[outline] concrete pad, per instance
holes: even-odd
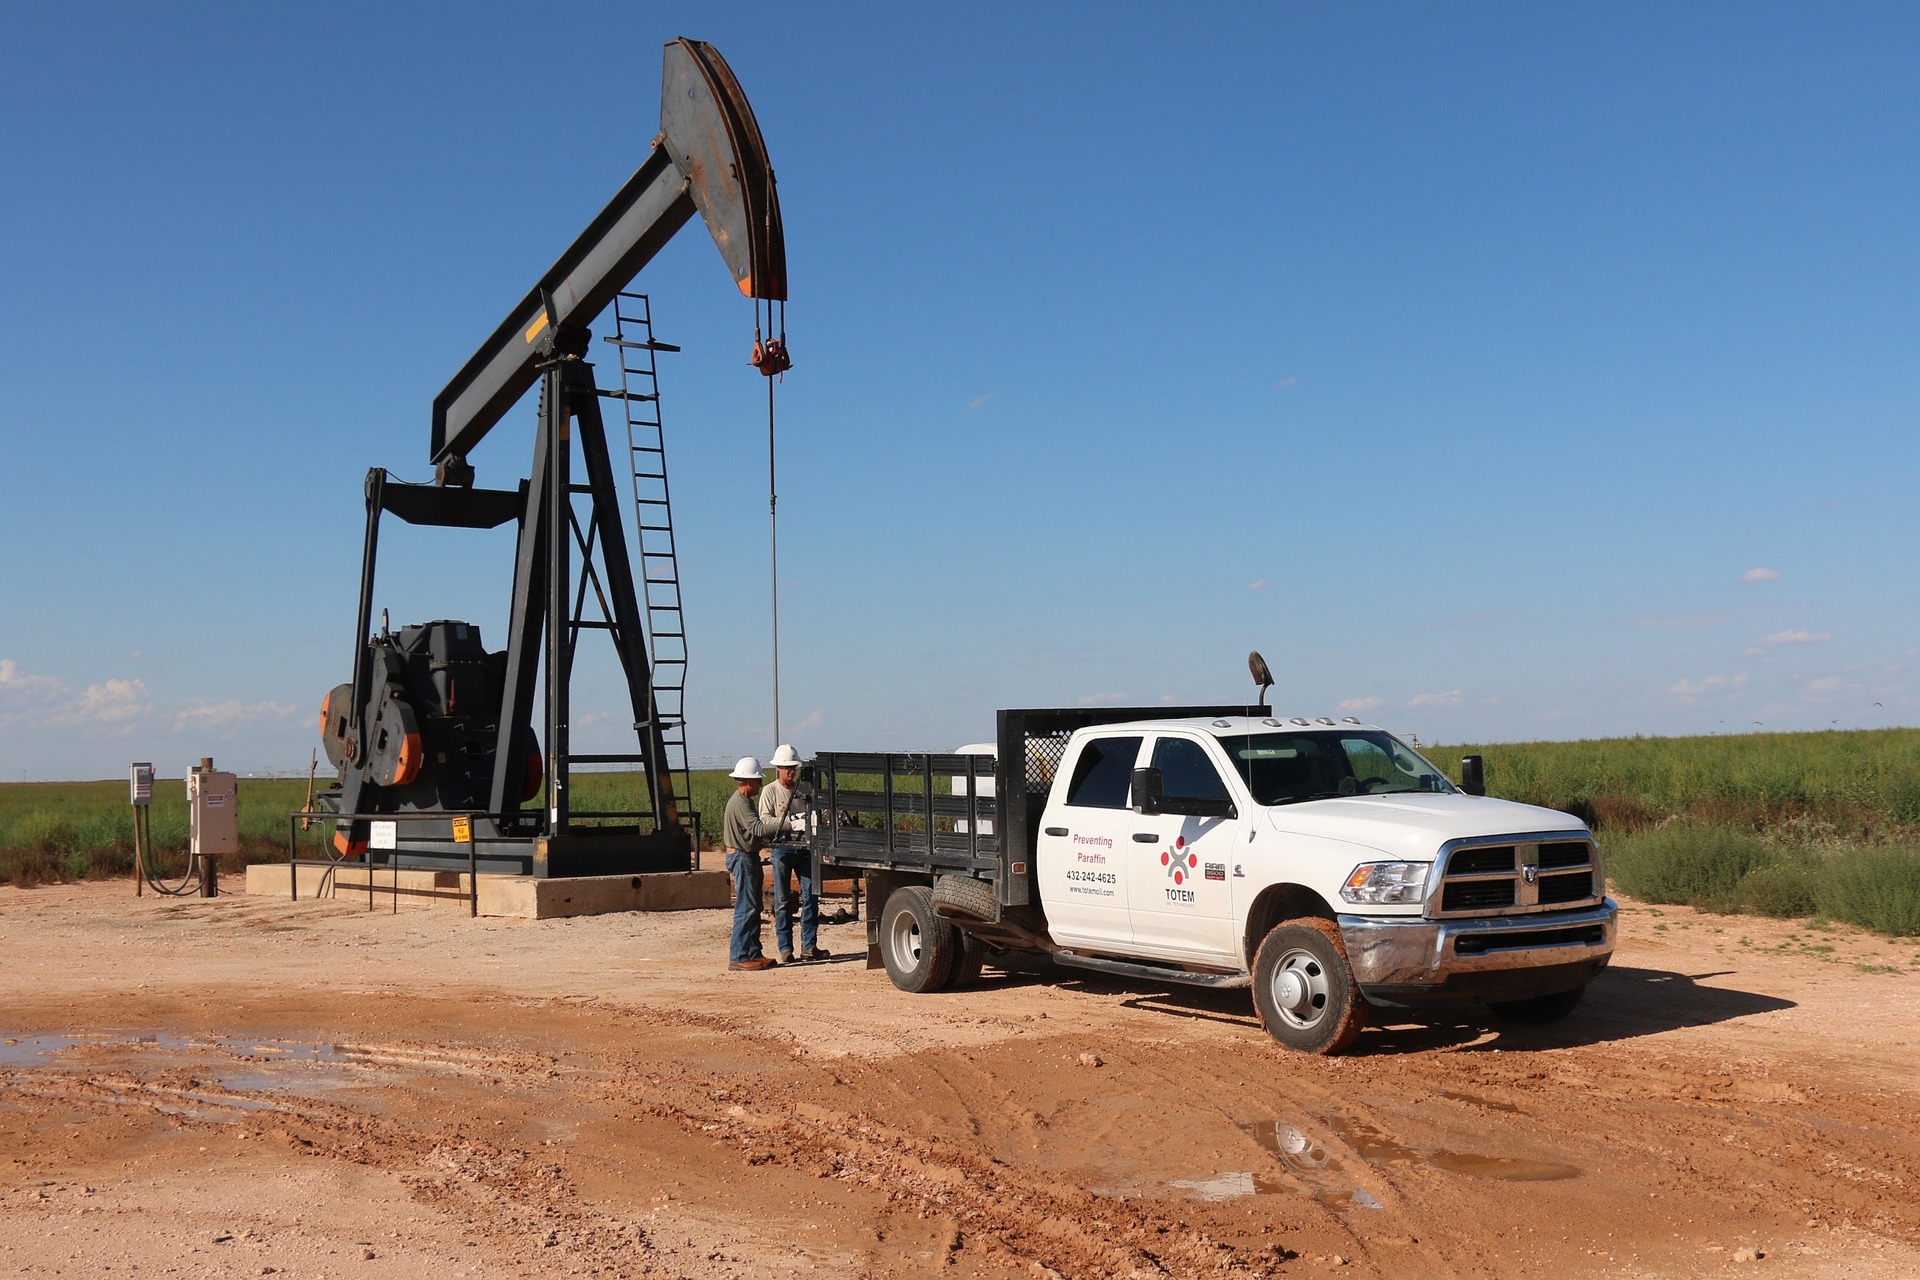
[[[479,915],[542,919],[630,911],[661,911],[723,907],[731,904],[731,885],[724,871],[699,871],[587,877],[549,878],[480,874],[477,899]],[[433,906],[468,909],[468,874],[445,869],[372,869],[374,904],[383,908]],[[351,862],[325,866],[303,865],[298,868],[299,899],[364,897],[368,891],[368,868]],[[285,864],[254,864],[247,867],[246,892],[251,895],[290,897],[293,869]]]
[[[543,919],[624,911],[660,911],[723,907],[731,904],[731,885],[724,872],[701,871],[652,873],[640,875],[552,878],[481,876],[479,899],[481,914]]]

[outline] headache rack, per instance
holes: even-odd
[[[994,754],[932,753],[821,752],[808,763],[818,829],[815,844],[824,867],[940,875],[964,875],[994,883],[1001,906],[1022,906],[1036,901],[1032,840],[1072,731],[1094,725],[1183,718],[1269,715],[1264,706],[1141,707],[999,710]]]

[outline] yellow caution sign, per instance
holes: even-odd
[[[457,816],[452,819],[452,831],[454,840],[463,843],[470,843],[472,839],[471,818],[464,816]]]

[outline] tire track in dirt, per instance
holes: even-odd
[[[1041,1266],[1061,1276],[1268,1276],[1292,1251],[1271,1244],[1247,1251],[1188,1225],[1159,1202],[1101,1196],[1022,1170],[993,1155],[969,1149],[973,1134],[957,1139],[926,1133],[924,1106],[901,1091],[892,1059],[885,1077],[843,1060],[832,1067],[795,1062],[792,1043],[718,1015],[669,1011],[672,1022],[740,1042],[756,1042],[786,1059],[772,1076],[672,1078],[652,1074],[653,1060],[624,1056],[606,1073],[614,1082],[609,1100],[729,1143],[747,1167],[775,1164],[870,1188],[892,1206],[926,1219],[951,1219],[954,1229],[948,1253],[1018,1267]],[[968,1128],[978,1128],[979,1112],[965,1088],[935,1069]],[[855,1109],[824,1106],[809,1099],[842,1095],[852,1077],[872,1086]],[[762,1109],[753,1111],[733,1100],[738,1095],[756,1097]],[[616,1082],[644,1078],[645,1089]],[[903,1109],[911,1119],[890,1118]]]
[[[225,1089],[203,1069],[163,1065],[155,1076],[124,1069],[95,1070],[86,1076],[53,1069],[0,1079],[0,1096],[81,1109],[142,1108],[178,1128],[212,1134],[243,1128],[253,1137],[277,1140],[297,1154],[341,1160],[392,1174],[416,1200],[457,1217],[467,1232],[524,1261],[557,1247],[572,1260],[642,1275],[657,1274],[647,1255],[657,1252],[643,1224],[580,1209],[581,1198],[562,1163],[480,1138],[464,1124],[426,1131],[346,1105],[267,1087],[242,1092]],[[471,1073],[471,1050],[385,1046],[385,1058],[417,1068],[427,1063]],[[550,1066],[544,1058],[507,1058],[490,1053],[488,1075],[546,1079]],[[684,1274],[679,1266],[670,1264],[664,1274]]]

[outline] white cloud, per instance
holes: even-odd
[[[1353,713],[1370,711],[1383,705],[1383,699],[1370,695],[1347,699],[1337,704],[1336,710],[1348,713]]]
[[[1288,389],[1298,385],[1302,380],[1299,375],[1291,375],[1275,380],[1270,385],[1275,389]]]
[[[1670,694],[1684,698],[1697,698],[1738,689],[1749,683],[1750,678],[1747,673],[1739,673],[1731,676],[1720,674],[1711,675],[1698,682],[1683,678],[1668,689]]]
[[[1762,567],[1755,567],[1742,574],[1740,579],[1741,583],[1755,583],[1778,580],[1782,575],[1778,570]]]
[[[1254,591],[1260,591],[1265,590],[1271,585],[1269,580],[1262,578],[1248,583],[1248,589]]]
[[[1078,706],[1092,706],[1104,704],[1117,705],[1124,702],[1128,696],[1123,692],[1099,692],[1079,697]]]
[[[243,703],[237,698],[221,700],[203,699],[174,713],[173,731],[225,729],[247,724],[291,719],[304,713],[304,709],[293,705],[274,702]]]
[[[1410,709],[1433,707],[1452,707],[1461,705],[1464,700],[1463,691],[1457,689],[1444,693],[1422,693],[1415,696],[1404,705]]]
[[[1769,646],[1824,643],[1833,640],[1830,633],[1816,633],[1801,629],[1792,629],[1771,634],[1763,638],[1759,643]]]
[[[790,727],[794,731],[809,731],[817,729],[824,723],[824,714],[822,708],[815,708],[798,722]]]
[[[1808,697],[1819,698],[1841,694],[1853,695],[1861,693],[1865,687],[1860,684],[1835,675],[1811,680],[1804,687],[1803,693]]]
[[[77,694],[59,677],[26,674],[13,659],[0,659],[0,727],[81,728],[91,735],[128,732],[154,709],[147,686],[140,680],[113,678],[91,685]]]
[[[15,659],[0,659],[0,704],[43,700],[68,690],[65,682],[56,677],[31,675],[24,673]]]
[[[989,392],[975,397],[969,401],[969,410],[977,410],[994,400],[997,396],[997,392]]]
[[[114,678],[88,686],[74,712],[76,719],[83,722],[120,722],[140,716],[152,708],[148,690],[143,681]]]

